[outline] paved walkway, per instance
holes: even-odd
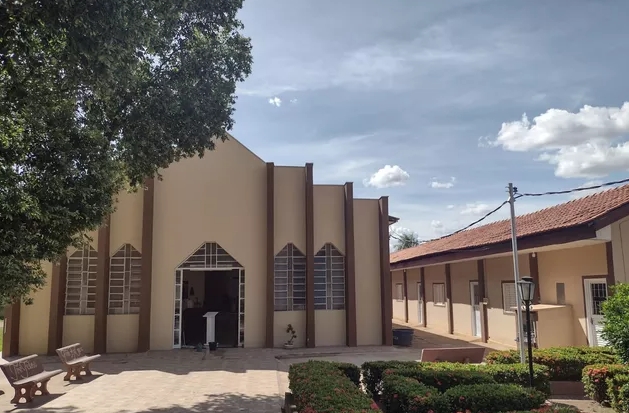
[[[52,379],[49,385],[51,395],[46,397],[39,396],[31,406],[16,407],[9,403],[14,392],[4,378],[0,379],[0,389],[6,393],[0,397],[0,411],[6,412],[15,411],[72,413],[77,412],[103,413],[118,412],[122,413],[233,412],[278,413],[280,409],[284,392],[288,390],[287,372],[290,364],[307,360],[311,357],[348,361],[358,364],[368,360],[387,359],[417,360],[421,353],[415,349],[404,349],[381,347],[347,348],[321,348],[314,351],[299,350],[235,349],[220,351],[218,355],[203,359],[203,353],[197,353],[192,350],[179,350],[123,355],[107,355],[92,364],[96,376],[81,383],[65,383],[60,375]],[[45,368],[49,370],[61,367],[54,357],[44,357]]]

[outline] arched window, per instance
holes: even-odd
[[[274,305],[275,311],[282,311],[305,310],[306,294],[306,264],[305,255],[296,247],[290,242],[274,257]]]
[[[135,249],[131,244],[126,244],[114,253],[110,260],[109,288],[108,301],[109,314],[139,314],[140,304],[141,268],[142,265],[140,252]]]
[[[96,250],[90,246],[84,246],[83,248],[76,251],[68,257],[67,265],[66,280],[65,315],[90,315],[95,314],[95,305],[96,285],[97,263],[98,259]]]
[[[314,283],[315,309],[326,310],[345,310],[345,260],[343,255],[335,246],[330,243],[326,243],[315,256]]]

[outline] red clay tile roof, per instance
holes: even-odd
[[[606,214],[619,207],[629,203],[629,184],[597,193],[515,218],[518,238],[576,226],[586,224]],[[507,241],[511,239],[511,229],[509,220],[502,220],[468,230],[414,247],[392,253],[389,262],[394,263],[422,257],[442,254],[450,251],[484,246]]]

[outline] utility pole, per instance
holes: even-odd
[[[515,191],[518,190],[514,188],[512,183],[508,183],[508,187],[510,210],[511,228],[514,271],[515,290],[517,305],[517,310],[516,314],[517,318],[518,339],[518,345],[520,353],[520,359],[521,363],[526,363],[526,347],[524,341],[523,314],[522,313],[522,299],[519,284],[520,279],[519,274],[519,267],[517,241],[516,217],[515,212]]]

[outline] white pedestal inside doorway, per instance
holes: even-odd
[[[206,312],[203,317],[207,319],[206,328],[206,343],[213,343],[216,341],[215,338],[215,316],[219,313],[217,312]]]

